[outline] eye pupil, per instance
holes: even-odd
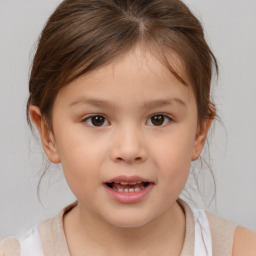
[[[156,115],[152,117],[151,116],[151,121],[154,125],[159,126],[163,124],[164,122],[164,116],[162,115]]]
[[[91,120],[93,125],[96,126],[102,126],[104,124],[105,120],[106,119],[102,116],[93,116]]]

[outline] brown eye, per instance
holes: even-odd
[[[149,120],[147,122],[148,125],[159,126],[163,126],[165,125],[171,120],[170,117],[167,116],[162,114],[158,114],[158,115],[151,116]]]
[[[101,115],[95,115],[93,116],[87,117],[85,120],[85,122],[91,126],[98,127],[100,127],[108,125],[109,123],[105,117]]]

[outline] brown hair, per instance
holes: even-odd
[[[177,0],[64,0],[50,17],[41,35],[33,62],[29,84],[29,98],[27,104],[27,119],[31,126],[28,111],[29,106],[34,105],[39,107],[43,115],[51,127],[51,112],[54,101],[60,89],[78,77],[107,64],[126,52],[140,42],[149,48],[170,70],[179,80],[186,84],[185,80],[175,70],[167,53],[173,53],[178,56],[193,88],[197,102],[199,123],[208,118],[214,118],[214,114],[211,108],[210,95],[210,89],[213,66],[218,71],[217,62],[205,40],[203,29],[199,21],[181,1]]]

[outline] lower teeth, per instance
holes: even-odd
[[[118,192],[123,193],[127,193],[138,192],[142,190],[143,188],[144,190],[144,185],[143,187],[129,188],[130,189],[126,188],[124,189],[118,188],[120,189],[112,188],[112,189]]]

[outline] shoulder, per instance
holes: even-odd
[[[234,223],[230,221],[220,217],[212,213],[206,212],[207,216],[209,220],[209,223],[212,235],[213,245],[213,251],[217,252],[213,255],[222,255],[221,252],[225,251],[228,254],[223,254],[223,255],[242,256],[240,255],[247,256],[256,256],[256,234],[250,230],[246,228],[239,226],[235,225]]]
[[[5,239],[0,242],[0,256],[19,256],[20,254],[20,244],[17,238],[11,237]]]
[[[208,219],[212,235],[215,236],[220,237],[221,239],[225,238],[227,242],[227,239],[233,242],[234,238],[235,231],[237,227],[237,225],[231,221],[230,221],[219,216],[213,213],[206,211],[205,210]]]
[[[241,256],[239,255],[248,256],[255,256],[256,254],[256,234],[250,230],[246,228],[240,226],[236,228],[234,238],[233,249],[232,256]]]
[[[214,214],[207,211],[206,210],[207,219],[208,217],[209,224],[212,240],[212,244],[213,256],[221,256],[232,255],[235,231],[237,227],[237,225],[232,222]]]

